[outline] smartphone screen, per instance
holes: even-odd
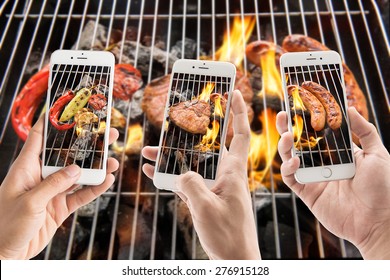
[[[107,112],[109,98],[111,73],[114,70],[109,66],[82,65],[72,64],[58,64],[54,63],[51,69],[51,83],[49,87],[49,107],[45,109],[49,111],[44,156],[44,165],[52,167],[63,167],[72,164],[76,164],[85,169],[103,169],[105,156],[105,149],[107,117]]]
[[[190,171],[198,172],[205,179],[215,180],[220,152],[224,144],[222,135],[224,126],[228,119],[230,96],[234,77],[230,77],[222,75],[189,73],[177,71],[171,74],[171,86],[169,92],[168,106],[163,131],[160,151],[157,163],[157,171],[161,173],[178,175]]]
[[[321,57],[317,63],[311,63],[311,65],[290,65],[281,68],[286,84],[287,111],[290,115],[292,130],[294,137],[294,149],[295,153],[300,159],[300,168],[308,168],[324,166],[339,165],[349,163],[353,163],[353,156],[346,109],[346,101],[344,91],[343,72],[341,63],[329,63],[329,61],[320,62]]]

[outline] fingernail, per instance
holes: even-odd
[[[75,177],[80,174],[80,167],[74,164],[73,164],[71,165],[70,165],[64,168],[63,171],[70,177]]]

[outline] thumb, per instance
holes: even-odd
[[[348,108],[348,111],[350,120],[351,130],[358,137],[361,144],[362,148],[365,153],[374,153],[378,152],[378,149],[384,148],[380,138],[374,125],[369,122],[360,115],[354,107]]]
[[[51,199],[60,193],[64,192],[77,182],[81,174],[81,170],[79,166],[72,164],[52,174],[46,178],[38,185],[32,189],[31,194],[36,197],[39,197],[39,201],[40,201],[46,205]]]
[[[213,193],[208,189],[204,182],[202,176],[195,172],[190,171],[184,174],[180,175],[177,179],[176,184],[178,189],[181,193],[181,199],[183,194],[186,199],[186,203],[193,208],[201,207],[205,206]]]

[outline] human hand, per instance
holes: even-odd
[[[78,185],[74,185],[80,176],[81,168],[74,164],[66,167],[42,180],[41,175],[41,162],[39,157],[42,151],[44,119],[42,117],[30,131],[28,138],[18,157],[11,167],[0,188],[0,259],[28,259],[33,257],[43,250],[54,235],[57,229],[70,214],[80,207],[90,202],[107,190],[114,183],[114,177],[111,173],[115,171],[119,165],[118,161],[113,158],[109,158],[107,164],[107,175],[105,180],[100,186],[89,186],[70,193]],[[110,145],[118,136],[117,129],[110,129],[109,141]]]
[[[349,108],[350,127],[360,141],[362,149],[355,145],[354,150],[356,165],[356,173],[353,179],[345,180],[305,184],[301,184],[296,181],[294,175],[300,164],[300,158],[291,156],[291,149],[293,145],[293,135],[287,130],[287,112],[280,112],[277,116],[277,128],[281,136],[278,148],[283,162],[281,169],[283,181],[299,196],[325,228],[334,234],[353,243],[358,248],[365,259],[390,259],[390,156],[380,139],[374,126],[368,122],[353,108]]]
[[[250,141],[250,131],[245,103],[240,92],[236,89],[233,93],[232,102],[234,134],[229,151],[224,151],[216,177],[215,184],[211,190],[207,188],[201,175],[191,171],[177,177],[176,185],[179,190],[178,194],[187,205],[191,213],[195,229],[203,248],[211,259],[260,259],[260,255],[255,224],[247,178],[247,160]],[[155,161],[157,156],[158,147],[145,147],[142,152],[145,158]],[[154,173],[154,166],[145,163],[142,170],[151,179]]]

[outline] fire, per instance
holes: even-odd
[[[263,131],[259,134],[252,131],[251,132],[250,148],[248,158],[249,184],[251,191],[257,188],[258,184],[264,183],[264,181],[273,163],[275,156],[277,152],[277,144],[279,139],[279,135],[276,128],[276,113],[272,109],[268,109],[264,111],[259,115],[259,119],[263,126]],[[280,175],[279,177],[273,177],[279,180]]]
[[[201,141],[200,144],[196,145],[195,148],[201,150],[199,151],[205,152],[216,149],[219,150],[220,148],[220,144],[216,141],[218,136],[220,126],[219,121],[215,120],[213,121],[212,122],[212,126],[211,130],[210,128],[207,129],[207,133],[203,136]]]
[[[230,29],[230,34],[225,32],[222,46],[216,51],[215,55],[215,59],[221,61],[229,61],[233,63],[241,70],[241,63],[244,57],[245,53],[245,45],[249,38],[252,32],[255,25],[255,17],[244,17],[243,22],[239,16],[238,16],[234,18],[233,23]]]
[[[203,88],[201,93],[198,98],[200,100],[204,100],[202,101],[208,102],[210,98],[211,93],[213,92],[215,85],[214,83],[207,83],[205,87]]]
[[[260,56],[260,60],[262,72],[262,79],[263,87],[259,94],[260,95],[275,96],[282,100],[283,98],[282,83],[280,73],[276,66],[275,61],[275,49],[271,49]]]
[[[292,128],[293,132],[294,140],[294,146],[298,149],[310,147],[310,148],[314,148],[323,137],[319,137],[315,138],[316,137],[311,136],[307,139],[302,137],[303,127],[304,125],[302,116],[298,115],[293,116],[294,124]]]
[[[293,104],[292,110],[307,110],[299,94],[299,88],[297,87],[296,86],[292,92]]]
[[[218,94],[219,95],[215,97],[214,102],[214,114],[221,117],[222,118],[224,118],[223,108],[222,107],[221,100],[222,96]]]
[[[116,140],[112,145],[112,148],[114,152],[118,153],[122,153],[125,149],[125,153],[129,155],[132,154],[139,154],[142,148],[142,144],[143,134],[142,126],[139,123],[131,125],[128,128],[126,147],[120,146],[118,144]]]

